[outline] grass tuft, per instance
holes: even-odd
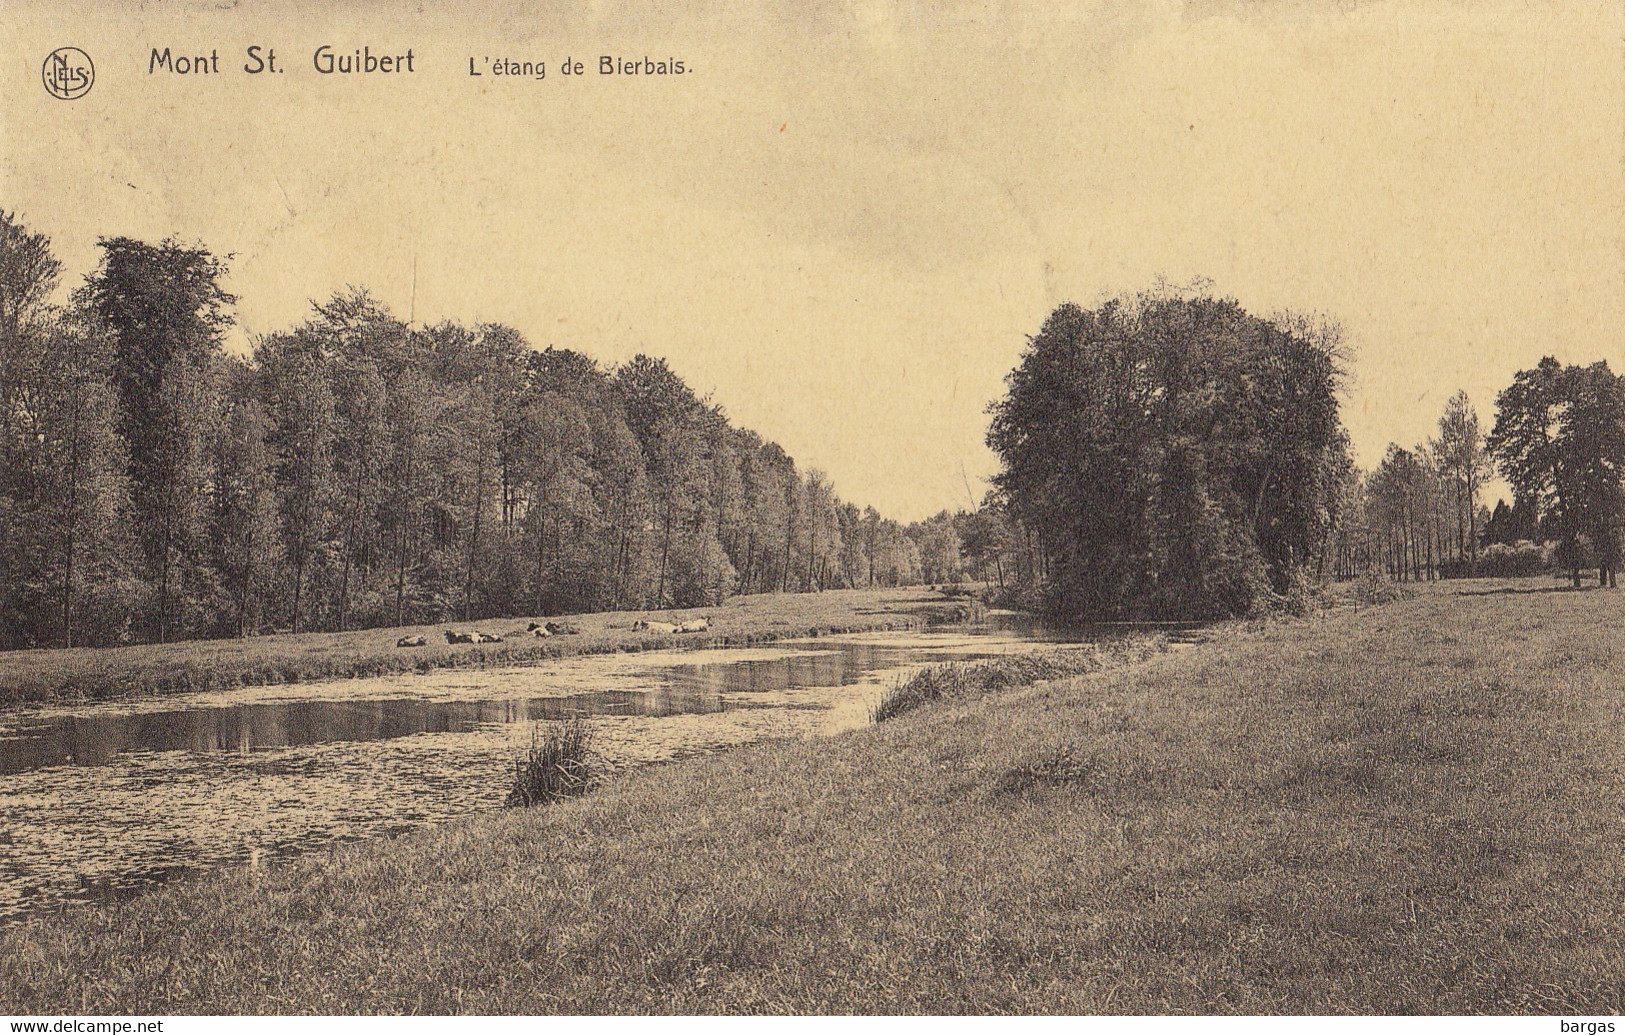
[[[584,794],[598,785],[598,768],[592,748],[592,731],[581,719],[573,719],[554,726],[545,736],[541,735],[540,725],[533,729],[528,754],[516,760],[513,783],[505,803],[508,808],[526,808]]]
[[[1005,794],[1019,794],[1036,788],[1088,783],[1097,771],[1094,761],[1077,758],[1074,749],[1067,747],[1043,759],[1015,766],[1006,770],[994,784],[995,792]]]

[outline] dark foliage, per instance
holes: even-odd
[[[997,482],[1008,515],[1038,541],[1035,577],[1052,612],[1071,620],[1129,617],[1206,618],[1249,613],[1288,592],[1295,571],[1315,562],[1335,519],[1341,483],[1349,467],[1346,437],[1338,417],[1339,358],[1333,333],[1293,321],[1262,321],[1228,300],[1158,296],[1115,300],[1092,312],[1068,303],[1053,312],[1008,379],[1008,396],[994,405],[989,441],[1004,463]]]
[[[1613,585],[1621,560],[1622,517],[1625,509],[1625,379],[1612,373],[1605,361],[1586,366],[1564,366],[1547,356],[1535,368],[1518,372],[1512,385],[1499,394],[1496,425],[1487,442],[1502,474],[1512,486],[1519,507],[1538,513],[1542,531],[1557,543],[1555,562],[1570,571],[1573,583],[1579,586],[1581,568],[1596,567],[1600,584]]]
[[[246,361],[222,350],[236,299],[223,288],[227,263],[201,246],[104,238],[102,261],[65,310],[45,304],[61,272],[47,241],[0,212],[0,628],[0,647],[99,644],[438,623],[506,616],[712,605],[731,594],[954,581],[962,575],[957,520],[947,514],[907,527],[841,501],[820,471],[802,471],[779,446],[730,423],[721,407],[693,392],[663,360],[642,355],[609,370],[577,351],[533,348],[518,331],[500,324],[411,326],[359,288],[316,304],[303,324],[259,338]]]

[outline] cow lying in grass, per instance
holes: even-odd
[[[682,633],[707,631],[710,627],[708,618],[699,618],[679,623],[639,620],[633,622],[632,629],[636,631],[647,631],[667,635]]]
[[[465,632],[446,630],[444,634],[448,644],[473,644],[496,643],[504,642],[502,636],[475,631]]]
[[[544,623],[533,622],[529,623],[527,630],[537,637],[542,638],[555,635],[574,635],[579,633],[579,629],[571,624],[548,621]]]
[[[420,634],[416,635],[401,637],[397,642],[397,647],[421,647],[426,646],[427,642],[426,636]]]

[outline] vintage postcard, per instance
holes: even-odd
[[[0,1008],[16,1031],[158,1032],[196,1015],[1518,1015],[1596,1035],[1625,1004],[1620,801],[1625,788],[1625,263],[1625,10],[1617,3],[1095,0],[1073,3],[780,0],[765,3],[0,0]]]

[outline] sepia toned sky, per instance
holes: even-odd
[[[95,264],[97,235],[178,236],[230,254],[241,327],[235,345],[303,319],[310,300],[363,284],[405,316],[509,322],[530,338],[616,362],[649,351],[803,463],[827,471],[843,497],[906,520],[965,505],[997,465],[983,443],[986,406],[1053,305],[1203,278],[1254,311],[1300,310],[1335,318],[1357,353],[1345,414],[1361,463],[1429,435],[1448,395],[1465,387],[1489,422],[1496,391],[1542,355],[1625,366],[1625,10],[1619,4],[1373,3],[881,3],[677,4],[590,2],[533,4],[101,3],[30,5],[0,4],[0,205],[51,237],[74,282]],[[85,98],[59,102],[42,88],[40,63],[62,44],[89,52],[98,78]],[[311,53],[319,46],[415,56],[412,74],[317,75]],[[219,55],[219,75],[148,74],[151,48]],[[599,56],[685,61],[684,76],[600,76]],[[469,58],[545,62],[545,79],[468,75]],[[244,74],[247,46],[275,49],[283,74]],[[559,75],[568,54],[586,74]]]

